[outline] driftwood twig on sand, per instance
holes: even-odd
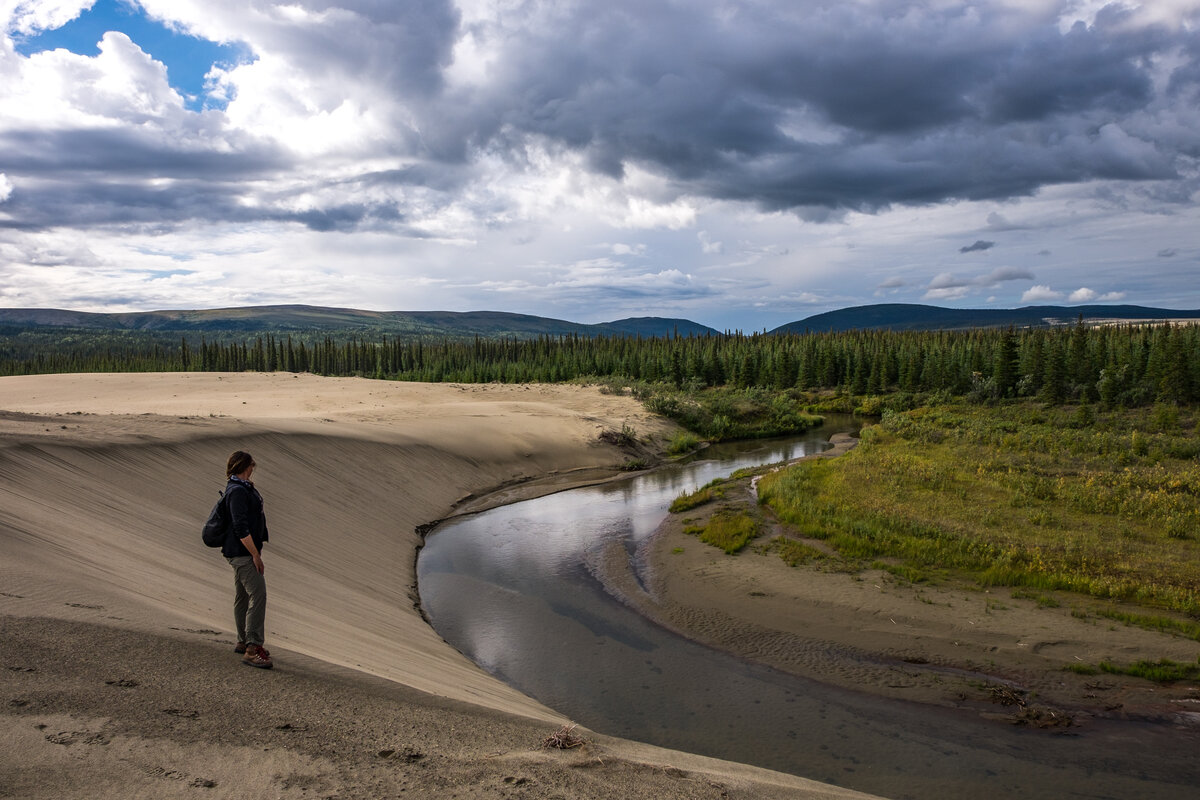
[[[570,749],[584,745],[584,740],[580,737],[574,734],[576,724],[564,725],[555,732],[541,741],[543,749],[555,748],[556,749]]]

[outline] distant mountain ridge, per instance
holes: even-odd
[[[502,337],[529,338],[541,335],[620,336],[656,337],[722,335],[721,331],[683,318],[633,317],[603,323],[589,324],[508,312],[380,311],[301,305],[277,305],[215,309],[101,313],[44,308],[0,308],[0,326],[23,329],[72,328],[100,331],[140,331],[161,333],[264,334],[311,334],[424,337]],[[1070,324],[1081,317],[1086,321],[1125,321],[1200,320],[1200,310],[1172,310],[1131,305],[1031,306],[1014,309],[956,309],[920,304],[872,304],[826,312],[777,327],[768,334],[884,329],[913,331],[1005,327],[1033,327]]]
[[[386,312],[301,305],[276,305],[217,309],[106,313],[84,312],[59,309],[0,309],[0,325],[43,328],[56,327],[106,330],[244,333],[289,332],[451,337],[476,335],[526,338],[540,335],[679,336],[715,334],[719,331],[685,319],[650,317],[629,318],[605,323],[586,324],[535,316],[503,312],[450,312],[446,311]]]
[[[1160,321],[1176,319],[1200,319],[1200,310],[1172,310],[1130,305],[1032,306],[1013,309],[955,309],[919,304],[875,304],[852,307],[819,314],[775,328],[771,334],[883,329],[917,331],[1001,327],[1038,327],[1073,323],[1081,317],[1087,322],[1110,321]]]

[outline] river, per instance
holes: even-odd
[[[798,458],[825,448],[832,433],[857,428],[850,418],[838,418],[798,438],[709,448],[689,461],[613,483],[571,490],[448,521],[429,535],[417,565],[421,603],[437,633],[493,675],[589,729],[667,747],[770,768],[891,798],[1146,798],[1195,796],[1197,736],[1134,723],[1094,725],[1085,737],[1019,729],[951,711],[842,690],[755,665],[689,641],[648,621],[612,597],[591,567],[605,550],[619,543],[636,563],[639,548],[659,525],[674,497],[744,467]]]

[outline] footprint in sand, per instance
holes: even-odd
[[[183,771],[161,767],[141,767],[141,771],[149,777],[156,778],[161,778],[176,781],[185,781],[191,778],[189,786],[200,788],[213,788],[218,785],[215,781],[208,779],[191,776],[189,773]]]
[[[411,764],[426,758],[424,754],[411,747],[406,747],[400,750],[388,749],[381,750],[377,753],[378,757],[385,759],[393,759],[402,761]]]
[[[46,734],[44,738],[50,743],[67,746],[77,743],[96,745],[105,745],[109,744],[109,739],[104,734],[85,731],[77,731],[65,732],[66,731],[52,734]]]
[[[198,719],[200,715],[198,711],[169,708],[167,709],[162,709],[162,713],[186,719]]]

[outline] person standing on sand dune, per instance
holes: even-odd
[[[263,645],[265,635],[266,587],[262,549],[268,538],[263,499],[250,479],[256,465],[251,455],[243,451],[236,451],[228,458],[225,497],[231,521],[230,532],[221,551],[235,571],[234,615],[238,641],[234,652],[243,653],[242,663],[250,666],[270,669],[273,665],[269,653]]]

